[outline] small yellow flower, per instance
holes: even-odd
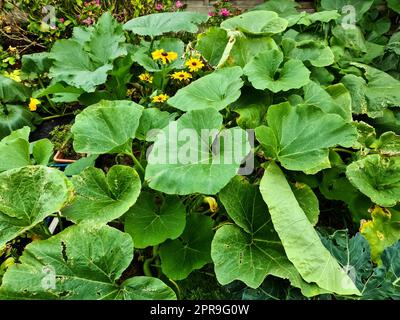
[[[214,213],[218,211],[218,204],[216,200],[214,199],[216,198],[210,197],[204,197],[203,202],[209,205],[210,210],[213,214]]]
[[[4,72],[4,76],[9,78],[17,82],[21,82],[22,81],[20,76],[21,74],[21,70],[17,69],[12,72],[11,73],[6,71]]]
[[[6,26],[2,29],[7,33],[11,33],[12,30],[10,26]]]
[[[41,103],[38,99],[30,97],[32,98],[30,98],[29,109],[31,111],[35,111],[37,110],[37,106],[41,104]]]
[[[8,50],[13,53],[14,52],[16,52],[17,48],[15,47],[9,46]]]
[[[165,52],[164,49],[160,49],[153,52],[152,51],[152,56],[153,60],[161,60],[163,64],[169,63],[177,59],[178,58],[178,54],[175,52]]]
[[[171,75],[172,78],[180,81],[184,81],[188,80],[192,78],[192,75],[190,73],[183,71],[179,71],[174,73]]]
[[[203,62],[199,59],[198,58],[194,58],[192,57],[184,64],[189,68],[190,72],[197,72],[197,71],[202,69],[204,66]]]
[[[153,81],[153,76],[152,76],[147,72],[140,74],[139,77],[140,80],[145,82],[152,83]]]
[[[168,100],[169,96],[166,94],[160,94],[156,96],[155,96],[152,98],[152,102],[161,103],[166,102],[164,101]]]

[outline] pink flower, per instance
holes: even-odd
[[[66,22],[65,21],[65,19],[63,18],[59,18],[59,22],[62,23]]]
[[[85,24],[89,26],[93,24],[94,23],[94,19],[90,17],[87,18],[81,22],[84,24]]]
[[[93,2],[96,6],[100,6],[100,0],[94,0]]]
[[[176,8],[178,8],[178,9],[183,7],[184,5],[181,1],[178,0],[178,2],[177,0],[175,4]]]
[[[226,17],[230,15],[230,11],[225,8],[222,8],[219,12],[221,16],[222,16]]]
[[[156,10],[159,11],[163,10],[163,5],[161,3],[157,3],[155,7]]]
[[[208,12],[208,16],[213,17],[215,16],[215,12],[210,12],[212,11]]]

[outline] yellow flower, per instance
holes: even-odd
[[[12,30],[10,26],[6,26],[2,29],[7,33],[11,33]]]
[[[37,106],[41,104],[41,103],[38,99],[30,97],[32,98],[30,98],[29,109],[31,111],[35,111],[37,110]]]
[[[197,58],[193,58],[193,57],[189,59],[185,64],[189,69],[192,72],[197,72],[197,71],[202,69],[204,66],[203,62],[199,59]]]
[[[153,76],[152,76],[147,72],[140,74],[139,77],[140,80],[145,82],[152,83],[153,81]]]
[[[21,82],[22,81],[20,76],[21,74],[21,70],[17,69],[12,72],[11,73],[6,71],[4,72],[4,76],[9,78],[17,82]]]
[[[180,72],[176,72],[171,75],[172,78],[177,80],[182,81],[188,80],[192,78],[192,75],[190,73],[183,71],[178,71]]]
[[[152,56],[153,60],[161,60],[163,64],[169,63],[177,59],[178,57],[177,53],[175,52],[165,52],[164,49],[160,49],[153,52],[152,51]]]
[[[16,52],[17,48],[15,47],[9,46],[8,50],[11,52]]]
[[[218,211],[218,205],[216,200],[214,199],[216,198],[210,197],[204,197],[203,202],[209,205],[209,207],[211,212],[214,213]]]
[[[152,98],[152,102],[162,103],[166,101],[169,97],[167,94],[162,94],[155,96]]]

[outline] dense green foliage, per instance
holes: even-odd
[[[112,8],[87,27],[75,26],[68,38],[57,40],[47,51],[22,55],[22,79],[0,76],[0,299],[179,299],[183,298],[276,299],[400,299],[400,94],[400,30],[398,26],[400,8],[395,1],[321,0],[315,13],[300,12],[293,0],[271,0],[240,16],[221,6],[219,20],[201,13],[173,11],[140,16],[123,23],[116,19]],[[53,167],[54,147],[50,140],[33,138],[40,115],[54,119],[67,114],[73,118],[71,129],[66,138],[74,152],[82,157],[63,171]],[[214,293],[204,288],[209,284]]]

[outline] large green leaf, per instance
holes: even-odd
[[[307,185],[303,183],[297,182],[295,184],[291,184],[291,188],[293,193],[301,208],[302,208],[310,223],[314,226],[317,224],[319,216],[319,204],[318,199],[311,188]]]
[[[131,101],[106,101],[104,100],[94,105],[88,107],[78,115],[76,117],[75,122],[70,131],[74,134],[74,148],[76,152],[93,154],[112,153],[124,152],[131,148],[130,143],[135,137],[136,133],[142,113],[143,107]]]
[[[399,275],[400,273],[400,240],[392,246],[385,249],[381,257],[382,263],[378,268],[376,268],[370,278],[365,283],[363,290],[363,299],[372,300],[387,300],[391,299],[396,300],[400,300],[400,289],[398,285],[400,279]]]
[[[26,126],[14,131],[8,136],[3,138],[0,142],[0,173],[7,170],[35,164],[40,165],[47,165],[53,153],[53,146],[50,140],[46,139],[38,140],[30,144],[28,140],[30,132],[30,128]],[[30,158],[32,153],[33,159]]]
[[[15,130],[22,128],[25,126],[29,126],[31,129],[35,129],[34,123],[40,119],[39,116],[29,111],[27,107],[22,106],[18,105],[12,105],[6,104],[7,113],[0,105],[0,139],[4,138]]]
[[[376,206],[371,213],[372,220],[364,221],[362,223],[360,229],[361,234],[366,238],[369,243],[371,250],[371,257],[372,261],[378,264],[382,264],[381,256],[385,249],[386,248],[391,246],[400,239],[400,212],[396,210],[383,208]]]
[[[299,5],[296,1],[292,0],[270,0],[268,1],[263,3],[259,5],[252,9],[253,10],[262,10],[273,11],[279,14],[279,16],[285,17],[289,15],[295,15],[299,13],[296,9]]]
[[[31,161],[29,151],[29,142],[25,139],[17,136],[12,139],[9,136],[0,141],[0,172],[2,172],[11,169],[23,167],[32,164]],[[29,130],[28,126],[13,132],[23,131],[26,127],[28,130],[29,135]]]
[[[329,148],[337,145],[341,145],[347,147],[351,147],[357,138],[357,133],[355,129],[352,125],[345,122],[340,116],[332,114],[326,114],[318,108],[308,105],[298,105],[294,107],[287,103],[272,106],[268,109],[267,118],[268,126],[261,126],[256,129],[256,136],[268,156],[279,160],[284,167],[290,170],[303,171],[306,173],[315,173],[323,169],[330,167],[329,154]]]
[[[0,246],[35,226],[48,216],[64,207],[71,197],[72,193],[70,184],[62,172],[42,166],[25,166],[27,167],[9,170],[0,174]]]
[[[383,110],[392,106],[400,106],[400,81],[392,77],[388,74],[384,72],[369,66],[357,63],[351,63],[354,65],[365,70],[364,78],[350,74],[343,77],[342,82],[350,92],[352,97],[352,105],[353,113],[360,114],[367,114],[371,117],[379,117],[383,116]]]
[[[252,59],[246,66],[243,71],[248,76],[249,80],[255,88],[261,90],[268,89],[275,93],[281,91],[287,91],[291,89],[297,89],[307,84],[309,81],[310,72],[300,60],[291,59],[283,64],[283,53],[277,49],[273,49],[262,52]]]
[[[208,20],[208,14],[192,12],[167,12],[163,13],[157,13],[135,18],[125,23],[124,30],[127,30],[142,36],[158,36],[170,32],[177,32],[184,31],[192,33],[196,33],[198,30],[198,26]]]
[[[282,43],[284,50],[286,56],[293,59],[297,59],[303,61],[309,61],[313,66],[320,67],[328,66],[334,64],[334,57],[333,53],[329,47],[325,43],[321,41],[311,40],[305,40],[297,42],[292,39],[285,38]]]
[[[351,240],[347,230],[337,230],[331,235],[322,236],[321,240],[324,245],[337,260],[339,263],[356,285],[360,292],[363,288],[365,279],[371,275],[372,270],[372,266],[370,254],[370,248],[367,240],[358,232]]]
[[[394,0],[387,0],[388,7],[399,14],[400,14],[400,3],[398,1]]]
[[[73,222],[90,221],[98,223],[105,223],[113,220],[123,215],[136,201],[140,193],[141,185],[140,177],[134,169],[130,167],[120,165],[116,165],[111,167],[106,176],[102,170],[97,168],[87,168],[80,175],[73,176],[72,180],[75,190],[75,197],[71,204],[62,211],[63,215]]]
[[[140,119],[139,127],[137,129],[136,134],[136,138],[147,141],[154,141],[156,136],[159,131],[165,127],[172,121],[174,121],[178,114],[174,113],[170,113],[166,111],[162,111],[156,108],[147,108],[143,110],[142,115]]]
[[[25,76],[31,79],[35,79],[39,76],[44,74],[44,73],[48,72],[51,66],[52,62],[49,57],[49,52],[41,52],[37,53],[23,55],[21,61],[22,65],[21,69]]]
[[[149,187],[170,194],[186,194],[197,193],[214,194],[224,187],[237,172],[241,163],[250,151],[250,146],[246,132],[238,127],[227,129],[220,131],[223,118],[215,109],[192,110],[182,116],[179,120],[172,122],[159,133],[149,155],[145,178],[149,183]]]
[[[176,95],[168,100],[168,104],[183,111],[199,110],[200,109],[213,108],[217,110],[221,110],[237,100],[240,96],[240,90],[243,85],[242,77],[242,69],[239,67],[233,67],[229,68],[224,68],[216,71],[193,82],[189,85],[179,90]]]
[[[227,33],[224,29],[214,27],[210,27],[204,34],[199,35],[197,43],[196,48],[201,54],[208,62],[211,66],[217,66],[221,59],[223,55],[226,46],[228,42],[228,38]]]
[[[278,14],[272,11],[258,10],[256,11],[251,11],[235,17],[226,20],[222,22],[221,27],[227,30],[237,30],[241,31],[245,33],[257,35],[271,35],[283,32],[288,25],[288,21],[284,19],[279,17]]]
[[[235,177],[220,193],[220,198],[230,217],[237,225],[225,225],[218,229],[213,240],[211,253],[215,268],[216,275],[219,282],[224,285],[236,280],[241,280],[247,285],[253,288],[259,287],[267,275],[272,275],[289,280],[293,286],[301,288],[306,297],[316,295],[322,292],[316,285],[305,283],[293,265],[287,258],[280,240],[273,227],[267,207],[262,198],[257,186],[251,185],[241,177]]]
[[[47,240],[33,242],[26,247],[19,263],[11,267],[4,276],[0,290],[0,298],[5,299],[48,299],[71,300],[148,299],[176,299],[174,292],[159,279],[148,277],[135,277],[119,282],[123,272],[130,264],[133,257],[133,244],[130,236],[115,229],[104,225],[83,224],[70,227],[57,235]]]
[[[304,103],[316,106],[326,113],[340,115],[347,122],[352,122],[351,98],[350,94],[344,85],[339,83],[340,84],[331,85],[325,89],[316,83],[312,81],[310,83],[303,87],[304,93]]]
[[[47,87],[43,89],[39,89],[34,92],[33,95],[34,98],[39,98],[48,96],[53,95],[51,100],[56,103],[67,102],[76,102],[80,96],[84,93],[84,90],[71,86],[66,86],[61,83],[54,83],[56,84],[51,84]]]
[[[4,103],[11,102],[23,102],[27,100],[29,98],[30,94],[30,89],[22,84],[2,75],[0,75],[0,102],[6,102]]]
[[[228,62],[232,65],[236,65],[244,68],[249,61],[255,56],[264,51],[274,49],[278,49],[278,47],[274,40],[270,37],[263,37],[237,36],[234,44],[231,50]]]
[[[113,69],[113,61],[117,58],[126,55],[127,51],[124,44],[125,40],[125,36],[121,25],[114,19],[110,13],[105,13],[92,28],[87,29],[75,28],[73,37],[67,40],[60,40],[55,43],[50,54],[53,64],[50,70],[50,76],[54,81],[61,82],[65,82],[70,85],[84,90],[87,92],[94,92],[97,86],[106,82],[109,71]]]
[[[340,16],[340,14],[335,10],[329,10],[325,11],[322,11],[309,14],[310,13],[304,12],[304,11],[297,15],[298,16],[294,16],[286,17],[289,21],[289,26],[296,24],[308,26],[316,22],[328,23],[329,22],[333,20],[337,20]]]
[[[142,192],[138,200],[135,205],[131,207],[125,215],[125,231],[131,235],[137,248],[144,248],[162,243],[168,239],[175,239],[181,235],[185,227],[186,216],[186,212],[185,208],[177,196],[166,196],[161,198],[149,192]]]
[[[310,223],[295,197],[283,173],[273,161],[266,170],[260,184],[260,190],[264,200],[267,204],[269,209],[274,227],[280,238],[288,258],[294,265],[305,281],[310,282],[315,282],[319,287],[339,294],[354,295],[359,295],[360,293],[352,281],[334,258],[323,245],[317,233]]]
[[[356,16],[357,21],[359,21],[363,16],[370,8],[374,1],[375,0],[321,0],[321,5],[322,9],[327,10],[337,10],[342,13],[342,9],[345,15],[352,13],[352,11],[344,10],[348,7],[351,6],[353,9]]]
[[[198,214],[192,214],[188,216],[185,229],[179,238],[175,240],[168,240],[160,245],[159,251],[160,255],[162,272],[170,278],[176,280],[180,280],[184,279],[194,270],[199,269],[211,261],[210,251],[213,234],[212,228],[213,224],[213,221],[210,217]]]
[[[400,200],[400,157],[393,157],[389,158],[374,154],[373,154],[352,163],[347,167],[346,174],[351,183],[364,194],[368,196],[374,203],[386,207],[391,207],[396,205]]]
[[[32,150],[32,154],[34,158],[36,166],[37,165],[47,165],[50,161],[51,156],[52,156],[54,151],[52,142],[48,139],[42,139],[31,143]]]

